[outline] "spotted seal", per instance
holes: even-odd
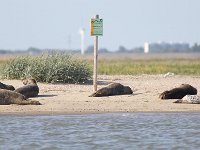
[[[118,83],[113,83],[111,84],[106,87],[100,89],[88,97],[99,97],[108,96],[119,95],[123,95],[132,94],[133,92],[129,86],[123,86],[122,84]]]
[[[14,91],[16,89],[11,85],[7,85],[1,82],[0,83],[0,89],[4,89]]]
[[[183,97],[183,98],[176,101],[173,103],[181,103],[194,104],[200,104],[200,96],[198,95],[187,95]]]
[[[16,89],[15,92],[17,92],[23,95],[28,98],[33,97],[34,97],[38,96],[39,90],[39,88],[35,79],[25,79],[27,80],[23,80],[23,82],[24,86],[21,87]]]
[[[182,99],[184,96],[189,95],[196,95],[197,93],[197,89],[192,86],[188,84],[182,84],[180,87],[174,88],[168,91],[165,91],[158,96],[162,99]]]
[[[42,104],[38,101],[36,101],[28,99],[23,95],[19,93],[12,91],[4,89],[0,89],[0,105],[8,105],[12,104],[25,105],[40,105]]]

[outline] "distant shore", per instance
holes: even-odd
[[[177,75],[164,77],[164,75],[149,75],[127,76],[123,75],[119,76],[115,76],[100,75],[98,78],[98,89],[107,85],[112,82],[118,82],[129,86],[134,90],[133,95],[112,96],[106,97],[88,97],[93,91],[93,86],[90,82],[83,84],[50,84],[38,83],[40,90],[39,96],[31,99],[40,101],[43,104],[38,106],[30,105],[23,106],[19,105],[0,105],[0,115],[45,115],[82,114],[93,113],[128,112],[200,112],[200,105],[196,104],[180,104],[172,103],[176,100],[162,100],[158,98],[159,94],[166,90],[177,87],[181,84],[186,83],[190,84],[199,90],[200,90],[200,76],[183,76]],[[22,82],[19,80],[1,80],[1,82],[14,85],[15,88],[22,86]]]

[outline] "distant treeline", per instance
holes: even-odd
[[[174,52],[181,53],[200,52],[200,45],[196,43],[192,46],[191,46],[187,43],[169,43],[164,42],[160,43],[150,43],[149,46],[149,53],[169,53]],[[57,50],[71,53],[80,53],[80,50],[73,50],[61,49],[63,50],[55,49],[40,49],[32,47],[31,47],[26,50],[6,50],[0,49],[0,54],[31,54],[33,55],[42,53],[46,51],[53,51]],[[144,48],[143,46],[130,49],[128,49],[123,46],[118,46],[120,47],[116,50],[109,50],[106,48],[100,48],[99,51],[101,53],[144,53]],[[88,46],[85,51],[85,53],[93,53],[93,46]]]
[[[150,43],[149,46],[149,52],[152,53],[165,53],[178,52],[182,53],[181,52],[185,53],[190,52],[200,52],[200,44],[199,46],[196,42],[193,46],[189,47],[191,46],[187,43],[169,43],[164,42],[160,43]],[[143,46],[130,49],[128,49],[123,46],[118,46],[120,47],[116,50],[109,51],[108,49],[104,48],[99,49],[99,52],[106,53],[112,52],[125,53],[144,53],[144,48]],[[89,46],[86,50],[86,53],[92,53],[93,51],[93,46]]]

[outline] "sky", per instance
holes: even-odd
[[[26,49],[30,47],[36,47],[42,49],[80,49],[80,40],[81,40],[79,32],[80,28],[85,28],[85,48],[94,43],[94,37],[90,37],[90,19],[97,14],[103,19],[103,36],[99,38],[99,47],[113,51],[118,49],[121,45],[129,49],[140,46],[143,46],[144,42],[159,42],[163,41],[168,42],[186,42],[192,45],[197,42],[200,43],[200,0],[0,0],[0,49],[10,49],[14,50],[21,49]]]

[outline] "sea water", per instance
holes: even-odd
[[[122,150],[145,149],[161,149],[182,150],[186,149],[191,150],[196,149],[200,149],[200,113],[110,113],[106,114],[98,114],[76,115],[39,116],[0,116],[0,150],[14,149],[25,150],[77,150]]]

